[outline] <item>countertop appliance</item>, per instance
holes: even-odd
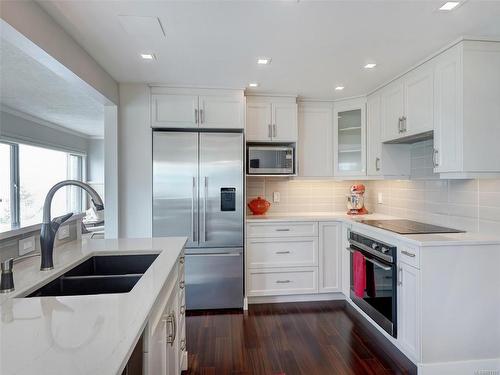
[[[352,185],[350,189],[350,193],[347,197],[347,206],[348,210],[347,215],[361,215],[368,214],[368,212],[364,205],[364,200],[365,186],[362,184],[355,184],[357,185]]]
[[[255,175],[269,174],[278,175],[290,175],[295,173],[294,152],[294,147],[290,145],[274,145],[265,144],[261,145],[247,145],[247,173]]]
[[[396,263],[397,247],[371,238],[361,234],[351,231],[348,238],[349,246],[347,249],[350,253],[350,294],[351,300],[383,329],[394,337],[397,337],[397,268]],[[360,291],[356,291],[357,284],[360,280],[355,278],[362,278],[365,284]],[[355,257],[363,262],[356,262]]]
[[[464,231],[418,222],[410,220],[400,219],[396,220],[361,220],[358,222],[368,225],[394,232],[400,234],[429,234],[452,233],[464,233]]]
[[[185,255],[186,309],[197,309],[243,308],[243,215],[244,147],[243,134],[239,132],[220,132],[164,131],[154,130],[153,135],[153,236],[188,236]]]

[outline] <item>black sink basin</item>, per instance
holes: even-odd
[[[76,266],[56,279],[41,287],[24,298],[35,297],[79,295],[106,294],[113,293],[126,293],[130,291],[154,261],[158,255],[156,254],[146,255],[127,255],[95,256]]]
[[[144,255],[116,255],[94,256],[65,273],[64,276],[83,276],[114,275],[143,274],[155,260],[159,254],[146,254]]]

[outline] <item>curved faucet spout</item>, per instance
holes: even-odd
[[[51,221],[51,205],[53,197],[58,190],[62,187],[72,185],[80,187],[89,194],[97,211],[100,211],[104,209],[104,205],[99,195],[92,187],[87,184],[77,180],[65,180],[54,185],[48,192],[44,202],[43,211],[43,218],[40,236],[41,254],[41,270],[44,271],[53,269],[53,249],[56,232],[63,223],[72,216],[72,213],[66,214]]]

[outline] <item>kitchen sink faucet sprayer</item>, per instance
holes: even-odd
[[[44,271],[54,269],[53,260],[53,247],[56,233],[60,226],[73,215],[73,213],[69,213],[51,220],[51,204],[54,194],[62,187],[72,185],[80,187],[88,193],[97,211],[101,211],[105,209],[102,200],[96,191],[89,185],[80,181],[74,180],[65,180],[54,185],[49,191],[46,196],[43,208],[43,219],[40,236],[41,254],[41,270]]]

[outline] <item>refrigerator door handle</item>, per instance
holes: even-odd
[[[191,228],[192,242],[196,242],[196,236],[195,217],[195,211],[194,213],[195,207],[195,199],[196,181],[196,177],[192,176],[192,187],[191,208]]]
[[[206,226],[207,222],[206,218],[207,212],[207,208],[208,188],[208,178],[206,175],[204,178],[204,186],[203,207],[203,234],[202,241],[205,242],[207,241],[207,230]]]

